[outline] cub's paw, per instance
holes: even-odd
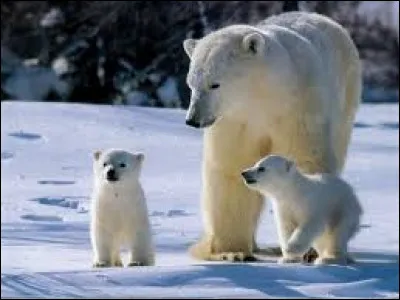
[[[136,261],[132,261],[134,262],[130,262],[128,265],[128,267],[133,267],[144,266],[146,265],[142,262]]]
[[[104,268],[113,266],[111,264],[111,262],[105,261],[98,261],[94,263],[93,262],[93,267],[96,268]]]
[[[281,264],[283,264],[298,263],[302,262],[302,258],[300,257],[282,257],[278,259],[278,263]]]

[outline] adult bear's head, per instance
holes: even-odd
[[[190,105],[187,112],[186,121],[187,125],[198,128],[203,128],[213,125],[218,119],[234,114],[239,110],[245,110],[247,100],[254,91],[255,86],[254,79],[260,72],[265,54],[265,39],[261,32],[253,27],[244,25],[232,25],[211,33],[199,40],[187,39],[183,42],[184,49],[190,59],[190,65],[187,77],[187,83],[191,91]]]

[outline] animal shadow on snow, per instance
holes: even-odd
[[[6,151],[2,151],[1,154],[1,161],[3,161],[11,159],[15,156],[14,155],[12,152]]]
[[[75,181],[71,180],[38,180],[37,183],[43,185],[71,185],[75,184]]]
[[[361,122],[355,122],[354,127],[357,128],[374,128],[383,129],[398,130],[399,128],[399,123],[397,122],[384,122],[374,125]]]
[[[380,292],[398,294],[399,286],[399,268],[398,255],[379,253],[355,253],[355,257],[358,261],[356,265],[345,266],[329,265],[331,266],[279,265],[268,260],[255,263],[209,264],[199,264],[205,268],[194,272],[180,273],[170,277],[158,285],[163,286],[178,286],[190,284],[201,284],[202,281],[207,282],[210,278],[221,279],[235,286],[251,290],[256,290],[264,294],[275,297],[303,297],[308,295],[302,292],[302,288],[313,287],[313,285],[326,285],[330,296],[344,297],[350,293],[354,297],[381,297]],[[359,285],[367,283],[371,288],[359,288]]]
[[[28,200],[31,201],[36,202],[43,205],[52,206],[56,206],[66,208],[74,209],[78,209],[83,204],[87,204],[85,203],[89,201],[89,197],[79,196],[62,196],[58,197],[41,197],[30,199]]]
[[[60,244],[70,248],[89,249],[89,232],[87,223],[51,222],[35,222],[37,223],[32,223],[27,226],[23,223],[2,223],[1,234],[2,244],[11,246],[15,245],[26,246],[46,244]]]
[[[25,140],[37,140],[42,138],[43,137],[39,134],[27,132],[25,132],[21,130],[21,131],[16,132],[12,132],[8,134],[9,136]]]

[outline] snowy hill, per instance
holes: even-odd
[[[170,297],[254,297],[399,297],[399,261],[399,105],[363,105],[359,111],[344,176],[355,188],[361,199],[365,212],[360,233],[349,245],[359,263],[351,266],[333,266],[319,267],[303,265],[277,265],[275,257],[262,257],[266,261],[246,264],[211,263],[193,260],[187,253],[188,246],[198,238],[201,232],[200,196],[201,178],[200,174],[202,146],[201,132],[184,125],[185,111],[166,109],[25,102],[1,102],[1,274],[1,297]],[[156,267],[91,269],[91,252],[88,228],[89,215],[88,211],[92,180],[92,154],[94,150],[118,147],[144,152],[146,156],[141,180],[147,195],[156,248]],[[273,217],[269,205],[264,213],[257,240],[262,245],[277,245],[277,238]]]

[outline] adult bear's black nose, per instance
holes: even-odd
[[[186,122],[185,120],[186,125],[193,127],[198,128],[200,127],[200,123],[196,121],[192,118],[188,119],[186,119]]]

